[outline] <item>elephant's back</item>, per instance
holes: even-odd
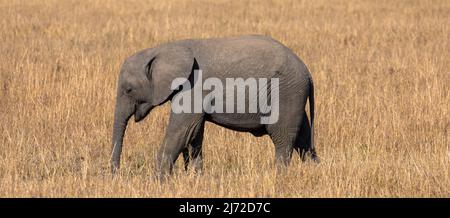
[[[260,36],[244,36],[240,37],[218,38],[195,40],[190,42],[199,66],[206,72],[225,74],[231,77],[269,77],[278,72],[288,63],[288,56],[290,51],[282,44],[268,37]]]

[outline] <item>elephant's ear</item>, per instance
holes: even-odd
[[[158,50],[155,56],[149,63],[148,70],[149,78],[151,82],[152,88],[153,100],[152,104],[156,106],[161,104],[167,101],[174,91],[171,88],[172,81],[173,81],[177,78],[183,78],[188,79],[193,70],[195,60],[191,50],[188,48],[180,46],[172,46],[168,47],[165,47]]]

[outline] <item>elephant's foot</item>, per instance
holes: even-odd
[[[199,175],[202,175],[203,173],[203,160],[198,158],[196,159],[194,159],[193,164],[193,168],[195,173]]]
[[[164,168],[159,167],[159,169],[158,167],[154,173],[154,177],[157,181],[162,182],[166,181],[171,174],[171,170],[170,169]]]
[[[111,170],[111,174],[114,176],[117,172],[119,170],[120,164],[119,166],[119,161],[111,160],[110,165]]]
[[[175,160],[172,155],[164,154],[160,154],[157,159],[156,169],[155,173],[157,180],[162,181],[166,179],[167,177],[171,175],[173,167]]]
[[[296,150],[299,155],[302,162],[308,161],[307,160],[308,155],[312,161],[316,164],[319,164],[320,162],[320,158],[319,158],[314,150],[311,150],[307,148],[299,147],[295,147],[294,149]]]

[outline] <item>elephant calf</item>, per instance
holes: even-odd
[[[276,163],[280,166],[288,165],[294,149],[299,152],[303,161],[308,151],[314,161],[318,161],[313,142],[314,104],[314,88],[311,75],[304,63],[288,48],[276,40],[263,36],[253,35],[237,37],[202,39],[191,39],[173,42],[140,51],[126,59],[121,68],[118,84],[113,128],[111,165],[113,173],[119,168],[123,139],[128,121],[133,114],[136,122],[143,120],[153,108],[168,101],[172,101],[172,109],[165,137],[157,156],[157,170],[160,177],[171,172],[177,158],[183,151],[186,164],[191,156],[195,169],[202,169],[202,143],[205,120],[233,130],[249,132],[256,136],[269,135],[275,146]],[[233,100],[230,105],[228,93],[234,93],[234,86],[224,85],[223,91],[210,98],[210,90],[200,90],[200,97],[204,98],[203,105],[214,105],[216,110],[211,111],[201,107],[201,111],[175,112],[173,107],[175,98],[184,94],[195,94],[195,88],[187,89],[174,88],[174,81],[181,78],[188,82],[197,82],[195,72],[201,72],[203,78],[213,81],[227,83],[230,78],[244,78],[244,89],[258,94],[240,101]],[[274,122],[261,122],[264,115],[262,111],[233,110],[236,103],[239,108],[243,104],[248,105],[258,101],[255,96],[259,97],[271,94],[276,90],[278,95],[270,98],[273,107],[277,103],[277,116]],[[262,85],[255,89],[247,81],[251,78],[261,81],[261,79],[277,79],[278,83]],[[310,102],[310,123],[304,110],[308,97]],[[186,152],[189,144],[191,149],[191,155]],[[186,98],[190,100],[196,105],[195,98]],[[224,113],[223,107],[231,110]],[[221,105],[223,109],[216,106]]]

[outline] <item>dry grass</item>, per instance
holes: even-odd
[[[51,197],[101,197],[105,196],[162,197],[450,197],[450,150],[449,145],[450,113],[450,1],[233,1],[50,1],[0,0],[0,197],[42,196]],[[163,184],[151,180],[157,149],[162,140],[168,118],[169,105],[158,108],[142,123],[131,122],[127,131],[120,175],[114,179],[110,177],[108,165],[112,127],[114,98],[119,66],[124,59],[135,51],[171,40],[247,34],[256,33],[270,35],[288,45],[307,63],[315,79],[316,93],[316,141],[322,164],[301,163],[296,155],[286,175],[275,177],[273,145],[267,137],[256,138],[246,133],[238,133],[208,124],[204,142],[205,174],[199,177],[182,171],[179,163],[173,179]]]

